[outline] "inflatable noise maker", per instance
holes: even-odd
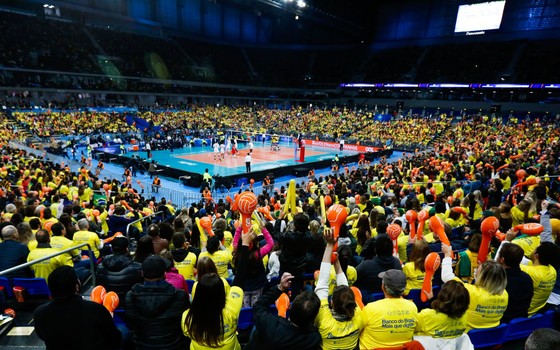
[[[398,253],[398,243],[397,239],[401,233],[401,228],[399,225],[395,224],[391,224],[387,226],[387,231],[386,231],[388,235],[391,239],[393,243],[393,252],[394,254]]]
[[[195,218],[195,221],[200,233],[200,238],[201,242],[206,242],[208,238],[209,237],[214,236],[214,234],[212,228],[212,220],[210,217],[206,216],[205,217],[199,218]]]
[[[408,210],[405,215],[406,220],[409,224],[410,229],[410,233],[409,234],[411,239],[414,239],[416,235],[416,226],[415,226],[418,216],[415,210]]]
[[[440,258],[438,254],[434,252],[430,252],[426,257],[425,262],[425,275],[424,280],[422,285],[421,300],[425,303],[428,299],[427,293],[428,294],[432,291],[432,278],[435,272],[439,268],[440,264]]]
[[[333,230],[333,234],[335,241],[333,253],[330,260],[334,263],[336,259],[338,244],[338,239],[341,227],[345,222],[348,215],[346,208],[343,206],[338,204],[334,204],[328,209],[326,213],[327,219],[330,225]]]
[[[499,219],[493,216],[485,218],[481,223],[481,227],[482,239],[480,247],[478,253],[478,260],[480,264],[486,261],[488,255],[490,242],[493,236],[498,232],[499,226]]]
[[[418,237],[417,238],[422,240],[423,236],[424,226],[429,217],[429,212],[426,210],[422,210],[417,214],[418,226],[417,231],[416,233]]]
[[[256,195],[252,192],[244,192],[237,196],[236,201],[236,206],[241,215],[241,225],[243,234],[248,233],[252,226],[252,222],[251,219],[253,212],[256,208],[258,203]]]
[[[291,212],[294,216],[297,212],[296,199],[296,184],[295,180],[291,179],[289,183],[286,199],[283,210],[286,214],[291,208]]]
[[[439,217],[435,216],[432,216],[429,220],[429,226],[430,230],[436,234],[439,238],[442,243],[451,246],[451,244],[445,232],[445,229],[442,221]]]
[[[537,223],[526,223],[528,224],[523,224],[514,226],[513,229],[514,232],[520,232],[527,235],[531,236],[535,236],[540,234],[544,231],[544,227],[541,224]]]

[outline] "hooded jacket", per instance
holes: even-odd
[[[97,284],[104,286],[107,291],[113,291],[117,293],[121,301],[124,301],[126,294],[135,284],[143,282],[141,270],[142,267],[140,263],[136,262],[127,254],[113,254],[103,258],[103,259],[97,270]]]
[[[184,337],[181,326],[181,318],[183,313],[190,305],[189,298],[183,290],[178,290],[170,284],[163,280],[156,282],[146,282],[142,284],[136,284],[126,296],[125,313],[125,322],[133,334],[136,349],[179,349],[183,350],[188,348],[188,338]]]

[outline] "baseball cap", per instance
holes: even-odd
[[[379,274],[378,277],[381,278],[385,287],[400,295],[403,293],[406,287],[406,277],[404,273],[400,270],[394,269],[390,269]]]
[[[150,256],[143,262],[142,266],[142,270],[144,278],[153,279],[163,278],[165,274],[166,268],[166,264],[163,258],[159,256]]]
[[[119,251],[123,251],[128,248],[128,239],[125,237],[117,237],[112,240],[111,245],[113,248],[114,249]]]

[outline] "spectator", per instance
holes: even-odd
[[[534,331],[527,339],[525,345],[525,350],[555,350],[560,348],[560,332],[556,330],[548,328],[542,328]]]
[[[523,258],[523,252],[522,248],[514,244],[506,244],[500,250],[500,255],[496,259],[505,269],[507,277],[507,281],[506,290],[509,296],[508,304],[500,323],[506,323],[515,318],[524,318],[528,317],[528,312],[533,296],[533,284],[530,276],[521,270],[520,265]]]
[[[84,243],[88,243],[96,258],[99,258],[101,254],[99,250],[103,248],[103,243],[100,239],[98,235],[94,232],[89,231],[89,224],[88,220],[84,218],[79,220],[77,224],[79,231],[75,232],[73,237],[73,241],[76,245]],[[81,250],[87,250],[87,247],[82,247]]]
[[[260,239],[254,232],[252,228],[245,234],[240,226],[236,231],[234,239],[234,245],[237,249],[234,252],[233,264],[236,268],[235,278],[233,284],[241,287],[244,293],[243,302],[243,307],[252,307],[260,297],[267,280],[264,266],[263,259],[272,250],[274,243],[273,239],[267,229],[262,225],[260,229],[266,242],[264,246],[260,247]]]
[[[268,349],[275,350],[285,349],[316,350],[321,348],[322,340],[321,336],[314,324],[320,308],[320,301],[316,294],[306,291],[299,294],[294,300],[290,308],[290,318],[286,319],[270,311],[269,306],[276,301],[281,294],[288,291],[294,278],[291,274],[284,272],[277,287],[272,288],[259,299],[253,308],[254,313],[255,327],[250,339],[244,350]]]
[[[390,269],[380,273],[378,277],[382,280],[381,288],[386,298],[367,304],[362,311],[362,316],[364,324],[364,328],[360,334],[360,349],[389,348],[401,346],[411,341],[417,322],[416,320],[418,311],[416,306],[412,301],[401,298],[406,286],[406,275],[400,270],[394,269]]]
[[[102,285],[108,292],[112,291],[118,294],[120,300],[125,300],[126,294],[134,285],[143,281],[141,267],[141,263],[133,261],[128,250],[129,243],[127,237],[117,237],[111,242],[112,254],[104,257],[98,267],[96,275],[98,285]]]
[[[417,316],[417,324],[414,339],[421,342],[425,349],[440,348],[447,348],[460,349],[468,347],[460,344],[470,344],[470,340],[465,333],[467,326],[467,321],[466,312],[469,306],[470,300],[469,294],[466,288],[459,282],[451,280],[444,284],[436,300],[431,303],[432,308],[427,308],[421,311]],[[434,295],[428,295],[430,300]]]
[[[240,349],[237,337],[237,322],[241,308],[243,297],[243,291],[238,287],[232,287],[226,296],[223,281],[216,273],[211,273],[203,276],[199,280],[197,288],[199,293],[193,294],[192,304],[189,310],[184,312],[181,323],[184,335],[188,336],[191,340],[193,349],[195,348],[210,347],[216,349]]]
[[[323,349],[346,349],[351,350],[357,347],[359,335],[363,327],[363,323],[361,311],[356,301],[352,289],[348,286],[348,282],[338,259],[334,262],[334,267],[336,275],[336,287],[332,295],[332,311],[328,301],[331,270],[331,257],[335,241],[331,229],[324,232],[327,244],[323,256],[316,288],[315,292],[321,302],[321,306],[318,314],[316,323],[323,340]]]
[[[3,241],[0,245],[0,272],[26,262],[29,254],[29,250],[27,246],[17,241],[18,237],[18,231],[16,227],[12,225],[4,226],[1,232]],[[2,276],[10,278],[19,277],[28,278],[34,276],[30,268],[23,268],[4,275]]]
[[[229,278],[228,266],[232,261],[233,257],[231,253],[221,245],[219,238],[217,236],[213,236],[208,238],[206,247],[203,246],[202,251],[199,255],[199,259],[206,257],[210,258],[214,263],[216,265],[219,276],[223,278]]]
[[[166,268],[165,276],[165,280],[172,285],[177,289],[184,290],[189,296],[189,289],[185,279],[178,271],[174,266],[173,255],[168,250],[163,250],[159,255],[164,259]]]
[[[194,271],[196,264],[197,258],[196,254],[189,250],[190,247],[188,242],[186,240],[185,234],[181,233],[175,233],[172,240],[174,248],[171,252],[173,257],[175,267],[185,280],[195,280]]]
[[[148,235],[152,238],[152,242],[154,247],[154,252],[155,254],[159,254],[163,249],[169,249],[169,243],[167,239],[164,239],[159,236],[160,232],[160,229],[158,225],[154,224],[153,224],[148,227]]]
[[[151,256],[142,263],[142,271],[144,279],[144,284],[135,284],[126,296],[125,311],[125,322],[132,333],[136,349],[172,349],[183,350],[188,347],[188,339],[183,336],[181,329],[181,315],[189,306],[189,298],[185,291],[177,289],[165,281],[165,263],[162,257],[156,256]]]
[[[477,278],[474,285],[468,284],[464,284],[468,291],[471,301],[467,312],[468,330],[475,329],[496,327],[499,323],[501,318],[507,307],[508,303],[508,294],[506,290],[507,278],[504,267],[495,261],[488,260],[477,268]],[[453,279],[463,282],[453,274],[451,266],[451,258],[452,250],[450,246],[442,244],[442,248],[445,256],[442,263],[442,280],[446,282]]]
[[[357,279],[354,285],[359,288],[362,294],[364,303],[367,303],[373,301],[372,294],[382,292],[382,279],[378,277],[380,273],[392,269],[402,270],[401,265],[399,260],[393,256],[393,244],[390,238],[385,234],[380,234],[375,240],[375,251],[377,255],[373,259],[363,260],[357,267]]]
[[[139,241],[138,242],[136,251],[134,257],[134,261],[139,263],[142,264],[146,258],[155,254],[153,242],[152,237],[151,237],[147,235],[142,237],[141,237]]]
[[[309,231],[309,219],[307,215],[302,213],[294,214],[293,221],[294,229],[285,231],[278,236],[278,240],[283,247],[279,256],[280,264],[280,269],[279,276],[282,276],[284,272],[288,272],[294,277],[291,281],[292,294],[291,299],[295,298],[303,288],[304,280],[304,272],[306,264],[306,258],[307,248],[312,242],[312,238]],[[279,233],[279,227],[286,213],[281,212],[279,218],[276,222],[275,229]]]
[[[38,307],[34,313],[34,328],[39,338],[44,341],[47,349],[69,349],[78,348],[82,350],[116,349],[120,348],[121,335],[106,308],[99,304],[85,300],[79,295],[80,283],[74,269],[66,265],[55,270],[49,275],[48,284],[53,300]]]
[[[48,279],[48,277],[56,268],[64,266],[73,266],[73,261],[68,255],[62,254],[40,262],[31,265],[31,269],[32,269],[36,278],[41,278]],[[37,248],[30,252],[27,258],[27,263],[56,253],[59,251],[50,246],[50,237],[48,232],[42,229],[37,232],[36,236],[38,244],[37,243]]]

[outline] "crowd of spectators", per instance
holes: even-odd
[[[555,120],[503,124],[498,118],[480,117],[443,128],[441,140],[429,151],[404,156],[391,164],[386,160],[319,177],[312,175],[295,189],[296,208],[285,205],[288,190],[284,187],[258,195],[258,208],[248,234],[241,231],[239,214],[229,201],[201,201],[181,210],[162,199],[159,203],[136,192],[128,181],[100,180],[86,168],[72,169],[62,164],[55,164],[6,145],[2,147],[0,210],[3,218],[0,248],[0,270],[42,255],[33,252],[55,248],[54,242],[68,241],[57,248],[88,241],[98,262],[99,284],[121,296],[124,320],[130,334],[123,333],[124,342],[139,347],[183,348],[189,340],[194,347],[240,348],[235,330],[241,307],[253,307],[256,331],[247,341],[247,348],[290,346],[297,340],[300,346],[332,348],[383,348],[400,346],[414,339],[426,345],[461,338],[471,329],[490,328],[514,317],[527,317],[549,309],[558,310],[560,294],[557,270],[560,266],[560,248],[556,240],[560,231],[560,209],[554,203],[560,198],[559,161],[560,128]],[[418,312],[420,306],[407,299],[427,272],[422,260],[430,250],[445,256],[432,282],[442,288],[429,308]],[[73,267],[78,277],[85,273],[81,254],[68,254],[36,269],[16,272],[27,277],[33,274],[46,278],[63,265]],[[490,245],[489,260],[480,264],[481,226],[486,218],[494,218],[505,235],[504,243],[494,236]],[[321,208],[321,196],[327,209],[337,203],[350,215],[348,221],[342,225],[338,239],[333,236]],[[412,237],[408,211],[424,212],[429,218]],[[164,211],[163,219],[147,224],[138,223],[126,234],[127,223],[157,211]],[[425,133],[426,124],[398,121],[387,125],[399,130],[416,127],[417,133]],[[517,225],[531,223],[543,226],[540,235],[522,235]],[[288,319],[280,318],[268,308],[275,299],[279,313],[292,301]],[[451,245],[447,245],[438,230],[428,223],[433,219],[441,222]],[[315,293],[303,275],[319,270]],[[330,256],[337,242],[338,260],[332,268]],[[203,122],[205,109],[197,110],[192,119]],[[398,229],[396,251],[388,233]],[[191,289],[179,281],[197,280]],[[259,116],[259,111],[244,111],[250,115]],[[129,237],[114,238],[118,231]],[[213,116],[224,111],[215,108]],[[327,297],[332,296],[332,311]],[[520,292],[532,290],[532,296]],[[281,296],[290,289],[291,296]]]
[[[185,137],[189,135],[200,136],[202,130],[209,130],[211,135],[233,129],[253,136],[264,133],[296,136],[301,135],[308,138],[335,141],[346,139],[353,143],[360,143],[382,147],[387,145],[410,149],[425,148],[437,133],[444,130],[451,125],[452,119],[443,114],[435,121],[419,115],[399,117],[393,122],[383,122],[375,120],[375,112],[335,107],[328,109],[295,107],[288,109],[271,109],[260,106],[236,106],[189,105],[185,110],[176,110],[138,111],[137,116],[150,124],[150,131],[126,123],[125,116],[130,113],[117,113],[86,111],[14,111],[10,114],[20,126],[40,137],[87,134],[94,132],[112,133],[147,132],[158,131],[159,139],[176,138],[178,134]],[[180,145],[187,145],[186,139],[181,138]]]

